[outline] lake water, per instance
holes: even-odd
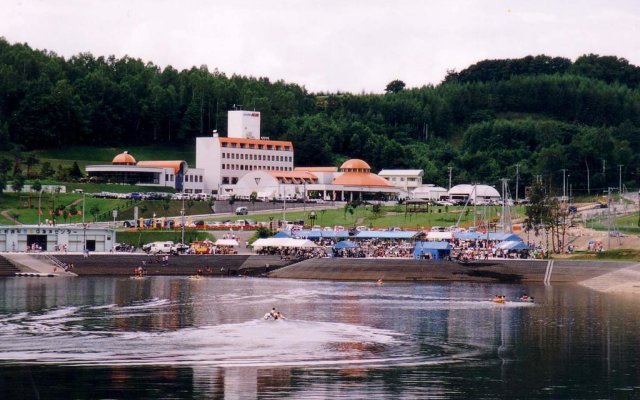
[[[622,295],[602,294],[576,286],[532,286],[455,283],[397,283],[298,281],[272,279],[152,277],[140,280],[121,278],[85,278],[65,279],[11,278],[0,280],[0,391],[3,399],[114,398],[228,399],[421,398],[640,398],[640,300]],[[491,303],[493,294],[503,294],[513,300],[525,292],[536,297],[536,303],[509,302],[503,305]],[[285,321],[265,321],[261,317],[275,305],[289,318]]]

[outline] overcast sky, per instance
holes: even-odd
[[[297,83],[312,91],[382,92],[387,83],[400,78],[411,88],[441,82],[448,69],[460,70],[482,59],[514,58],[530,55],[545,54],[573,59],[587,53],[623,57],[640,66],[640,0],[581,1],[543,0],[433,0],[172,0],[1,0],[0,5],[0,34],[10,42],[25,42],[34,48],[51,50],[67,58],[80,52],[121,57],[127,55],[164,67],[168,65],[181,69],[205,64],[229,75],[234,73]]]

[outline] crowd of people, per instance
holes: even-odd
[[[260,255],[273,255],[280,256],[281,259],[286,260],[300,260],[314,258],[320,258],[327,257],[327,251],[325,247],[318,246],[320,247],[304,248],[282,247],[264,247],[257,250],[256,253]]]
[[[336,257],[359,258],[413,258],[414,246],[412,242],[404,240],[392,240],[368,239],[368,240],[357,241],[357,247],[353,248],[337,249],[333,248],[333,256]]]

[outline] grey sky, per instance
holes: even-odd
[[[2,0],[0,8],[0,35],[12,42],[26,42],[34,48],[50,50],[67,57],[84,51],[97,55],[133,56],[163,67],[170,64],[179,69],[206,64],[210,70],[279,79],[303,85],[311,91],[381,92],[389,81],[400,78],[411,87],[440,83],[449,68],[460,70],[479,60],[542,54],[574,58],[589,53],[623,57],[640,66],[640,1],[592,1],[483,0],[471,1],[385,0],[226,0]]]

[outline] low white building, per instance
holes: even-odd
[[[204,170],[196,168],[190,168],[185,160],[171,160],[165,161],[161,160],[141,161],[137,162],[133,156],[125,151],[115,156],[111,164],[99,165],[86,165],[85,170],[88,177],[109,183],[151,186],[171,187],[178,191],[184,191],[188,193],[201,193],[204,188]]]
[[[45,225],[0,225],[0,252],[25,251],[33,249],[38,249],[44,251],[61,251],[65,249],[70,252],[81,252],[85,250],[102,252],[111,250],[115,243],[115,233],[113,229],[89,225],[59,225],[55,226]]]
[[[432,184],[428,184],[415,188],[410,194],[410,199],[419,199],[432,201],[436,201],[444,199],[448,199],[449,195],[447,189],[442,187],[436,186]]]
[[[482,185],[460,184],[451,188],[448,193],[451,200],[468,201],[472,204],[487,204],[496,203],[501,200],[501,195],[495,188],[487,185]]]

